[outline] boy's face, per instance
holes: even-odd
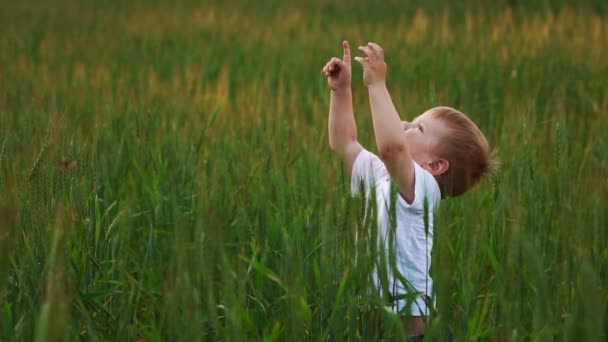
[[[438,175],[432,163],[438,160],[442,160],[436,152],[441,139],[448,133],[448,129],[444,122],[434,116],[432,110],[430,110],[413,119],[412,122],[402,121],[405,137],[409,152],[413,160],[433,175]]]

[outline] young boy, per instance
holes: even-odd
[[[386,242],[389,229],[389,208],[393,200],[396,207],[396,231],[393,245],[385,248],[394,248],[396,257],[396,270],[406,278],[407,284],[400,281],[389,271],[389,287],[392,297],[414,292],[416,299],[408,304],[405,300],[398,300],[394,303],[394,311],[411,316],[407,334],[412,336],[424,334],[425,328],[423,317],[428,315],[431,302],[426,299],[432,297],[432,280],[429,275],[430,257],[433,239],[433,213],[442,198],[458,196],[474,186],[497,163],[490,157],[487,140],[475,124],[461,112],[449,107],[438,107],[430,109],[410,122],[401,121],[393,104],[385,82],[387,68],[381,47],[372,42],[358,48],[366,57],[354,57],[364,69],[363,80],[368,90],[374,131],[379,157],[364,149],[357,140],[357,130],[353,111],[351,85],[351,56],[348,41],[343,41],[343,59],[333,57],[325,66],[322,71],[327,78],[331,93],[329,120],[329,139],[331,150],[344,159],[346,168],[351,179],[351,192],[356,196],[362,183],[366,198],[370,198],[375,190],[379,235]],[[391,195],[391,178],[400,191],[395,200]],[[425,230],[425,209],[428,215],[428,222]]]

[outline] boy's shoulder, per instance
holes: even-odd
[[[415,197],[411,204],[407,202],[400,193],[399,196],[399,204],[406,209],[424,210],[425,206],[428,206],[428,209],[432,210],[438,206],[441,199],[441,193],[439,185],[434,176],[417,163],[413,161],[415,173],[414,186]]]

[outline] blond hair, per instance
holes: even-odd
[[[485,137],[478,127],[463,113],[451,107],[435,107],[430,110],[433,116],[443,121],[447,126],[449,133],[444,136],[439,143],[437,151],[440,157],[449,161],[449,167],[447,171],[437,177],[443,197],[457,197],[477,185],[484,175],[495,171],[500,164],[494,153],[490,154],[488,143]]]

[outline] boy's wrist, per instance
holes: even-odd
[[[380,81],[378,81],[367,85],[367,87],[369,90],[376,89],[381,89],[386,88],[386,84],[384,80]]]
[[[341,87],[333,89],[331,89],[331,93],[337,95],[346,95],[351,93],[351,87],[349,86],[345,87]]]

